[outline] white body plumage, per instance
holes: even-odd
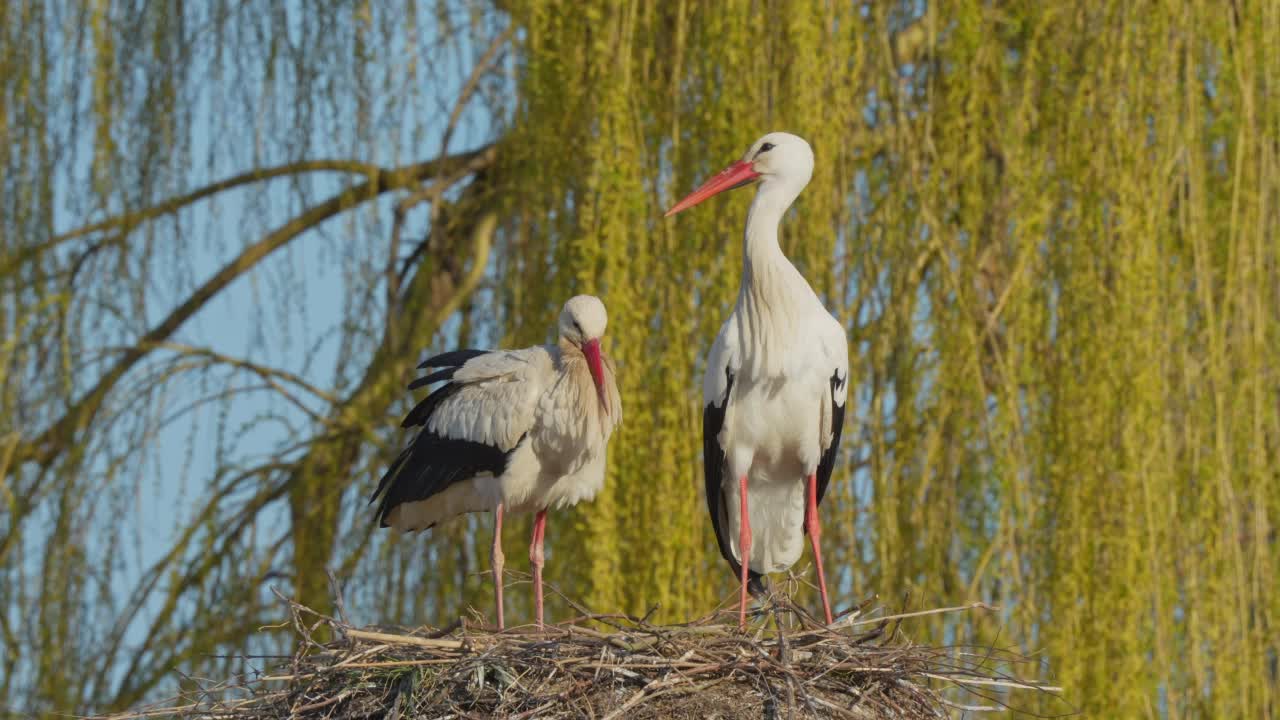
[[[593,499],[604,485],[607,442],[621,418],[621,404],[611,360],[601,352],[603,402],[596,387],[587,357],[580,346],[584,338],[600,338],[606,323],[603,305],[593,296],[578,296],[567,302],[561,325],[562,337],[557,344],[479,354],[464,361],[447,377],[451,384],[435,392],[445,394],[426,416],[422,435],[486,446],[506,456],[502,468],[492,467],[456,479],[425,497],[403,500],[386,508],[384,524],[402,531],[422,530],[463,513],[494,510],[500,502],[508,512],[532,512],[548,508],[560,508]],[[405,473],[416,467],[408,462],[399,476],[412,483]],[[459,444],[452,446],[465,451],[473,446]],[[431,457],[424,462],[443,462],[443,458]]]
[[[750,322],[752,300],[742,299],[722,328],[710,353],[703,386],[705,404],[724,408],[723,422],[714,439],[725,455],[725,471],[720,481],[723,500],[719,505],[726,538],[735,557],[740,560],[739,477],[748,475],[750,525],[753,533],[749,569],[761,574],[787,570],[801,557],[804,545],[805,478],[817,472],[821,459],[834,441],[833,415],[837,405],[843,411],[847,370],[845,330],[825,309],[805,284],[804,288],[812,299],[811,312],[795,313],[796,322],[766,334]],[[790,347],[807,345],[813,352],[795,353],[770,368],[767,352],[751,353],[750,348]],[[837,374],[841,381],[833,389],[832,376]],[[735,378],[731,390],[728,386],[727,377]]]

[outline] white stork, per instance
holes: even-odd
[[[406,531],[427,530],[438,523],[468,512],[493,511],[495,524],[491,555],[499,629],[504,628],[501,533],[503,512],[536,512],[530,549],[538,627],[543,626],[542,551],[547,507],[561,508],[594,498],[604,484],[607,441],[621,418],[621,404],[611,360],[599,346],[608,321],[604,304],[595,296],[579,295],[567,300],[559,319],[559,343],[516,350],[460,350],[431,357],[418,367],[441,368],[409,385],[411,389],[447,380],[409,412],[401,427],[422,426],[422,431],[388,468],[370,502],[382,498],[376,514],[381,526]]]
[[[833,622],[820,550],[820,523],[817,511],[831,476],[842,430],[848,374],[848,349],[844,327],[828,312],[805,279],[781,251],[778,242],[778,223],[811,178],[815,160],[808,142],[794,135],[775,131],[759,139],[744,156],[668,210],[667,217],[723,191],[758,181],[759,186],[748,214],[744,239],[744,260],[738,299],[709,353],[704,380],[704,466],[707,504],[721,553],[740,578],[740,625],[745,627],[748,588],[754,596],[764,592],[763,575],[788,569],[801,555],[806,530],[811,541],[826,622]]]

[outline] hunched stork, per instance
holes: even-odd
[[[580,295],[567,300],[559,318],[559,343],[516,350],[458,350],[431,357],[418,366],[437,370],[411,383],[411,390],[446,380],[410,411],[401,426],[423,428],[382,477],[371,503],[382,497],[376,513],[381,526],[408,532],[430,529],[438,523],[466,513],[493,511],[495,522],[491,557],[499,629],[504,628],[501,533],[504,512],[536,512],[529,554],[534,578],[536,624],[543,626],[542,566],[547,507],[561,508],[594,498],[604,484],[607,442],[621,418],[621,404],[612,361],[599,346],[608,322],[605,307],[596,296]]]
[[[710,351],[704,378],[704,465],[707,505],[721,553],[741,581],[739,623],[745,628],[747,596],[764,593],[764,574],[786,570],[801,556],[805,531],[811,540],[826,623],[833,621],[820,549],[821,528],[817,510],[831,477],[842,430],[848,374],[848,347],[844,327],[828,312],[805,279],[781,251],[778,242],[778,222],[811,179],[815,159],[808,143],[798,136],[775,131],[757,140],[743,157],[684,198],[666,213],[668,217],[726,190],[756,182],[760,183],[748,214],[744,238],[744,260],[737,304],[723,325]]]

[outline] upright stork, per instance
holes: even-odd
[[[438,523],[466,513],[492,511],[495,519],[491,558],[499,629],[504,628],[501,532],[504,512],[536,512],[529,557],[533,571],[537,625],[543,626],[542,566],[547,507],[561,508],[594,498],[604,484],[607,443],[622,414],[613,363],[599,346],[608,322],[605,307],[597,297],[579,294],[566,302],[559,319],[559,343],[516,350],[459,350],[431,357],[418,367],[438,369],[410,384],[411,389],[446,381],[409,412],[401,427],[422,426],[422,430],[385,472],[371,501],[381,500],[376,514],[381,526],[408,532],[430,529]]]
[[[758,181],[758,189],[747,216],[741,284],[736,304],[710,350],[704,380],[704,464],[707,504],[721,553],[740,580],[740,626],[745,626],[748,589],[755,596],[764,591],[763,575],[788,569],[801,555],[805,531],[811,540],[826,623],[833,622],[821,555],[818,507],[830,480],[842,430],[848,374],[848,348],[844,327],[828,312],[805,279],[781,251],[778,241],[779,221],[811,179],[815,159],[808,143],[798,136],[775,131],[757,140],[745,155],[667,211],[667,217],[727,190]]]

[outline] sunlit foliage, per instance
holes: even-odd
[[[406,437],[394,426],[411,398],[402,388],[425,347],[543,342],[569,293],[600,293],[610,310],[609,351],[618,359],[626,420],[612,444],[608,491],[594,503],[551,519],[547,579],[594,608],[682,620],[712,609],[733,581],[714,549],[700,493],[701,361],[736,294],[748,189],[664,221],[663,209],[770,129],[806,136],[818,156],[814,179],[784,224],[782,245],[849,330],[853,380],[842,462],[823,511],[839,606],[872,596],[905,609],[984,599],[1002,611],[929,627],[935,641],[994,642],[1042,652],[1044,670],[1089,717],[1268,717],[1280,702],[1280,470],[1280,2],[675,2],[197,3],[7,1],[0,5],[0,285],[4,292],[0,354],[0,692],[17,712],[119,708],[177,682],[170,668],[210,674],[242,666],[219,655],[288,642],[258,628],[281,618],[269,585],[331,610],[328,567],[345,586],[345,611],[361,622],[449,622],[471,606],[487,611],[487,516],[403,539],[372,531],[364,503],[378,473]],[[526,525],[509,524],[508,565],[519,569]],[[515,585],[507,617],[528,617],[528,598]],[[209,327],[240,314],[245,330]],[[342,298],[318,316],[317,296]]]

